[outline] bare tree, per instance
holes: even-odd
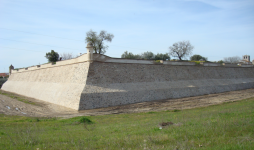
[[[181,58],[184,58],[192,54],[192,51],[194,47],[191,45],[189,41],[180,41],[182,42],[174,43],[172,47],[171,45],[169,48],[170,49],[169,54],[173,57],[178,57],[180,61],[181,60],[183,59]]]
[[[86,33],[87,36],[85,40],[87,42],[85,43],[91,42],[93,44],[94,52],[95,53],[103,54],[107,52],[106,51],[108,47],[108,46],[104,44],[104,40],[105,41],[111,42],[114,37],[114,35],[112,34],[107,33],[106,31],[102,30],[98,36],[97,33],[91,30]]]
[[[75,56],[71,53],[62,53],[61,55],[60,53],[60,58],[61,56],[62,60],[66,60],[78,57],[76,56]]]
[[[226,57],[222,60],[226,63],[240,63],[238,62],[242,59],[238,56],[233,56],[235,57]]]

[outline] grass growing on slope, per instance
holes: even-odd
[[[77,117],[68,119],[50,118],[34,118],[15,116],[0,115],[0,145],[1,149],[80,149],[170,149],[175,149],[176,145],[180,149],[232,149],[254,149],[254,98],[236,102],[226,103],[219,105],[186,110],[165,111],[144,113],[122,114],[116,114],[99,116]],[[163,122],[170,122],[174,124],[161,128],[158,125]]]
[[[0,89],[0,94],[3,95],[7,96],[8,97],[12,98],[25,103],[39,106],[39,104],[28,100],[26,97],[16,94],[8,92],[1,90]]]

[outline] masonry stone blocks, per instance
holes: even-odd
[[[226,67],[217,64],[199,65],[180,63],[178,66],[177,63],[163,63],[159,65],[149,60],[136,60],[111,58],[104,55],[88,53],[74,59],[56,62],[56,64],[46,64],[39,66],[30,67],[27,69],[13,70],[9,80],[3,85],[2,90],[8,91],[67,107],[77,110],[91,109],[149,101],[202,95],[236,90],[240,90],[254,87],[254,67],[230,66]]]

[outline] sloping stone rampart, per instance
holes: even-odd
[[[78,110],[90,109],[148,101],[184,97],[215,93],[252,88],[254,87],[254,67],[229,67],[217,66],[219,67],[196,65],[192,63],[184,65],[182,62],[172,64],[163,62],[159,65],[155,65],[154,61],[148,60],[114,59],[104,55],[97,54],[93,54],[93,59],[88,61],[88,55],[85,54],[77,58],[65,61],[60,61],[53,65],[49,64],[31,67],[17,71],[13,71],[8,81],[3,85],[2,89],[6,91],[12,92],[67,107]]]
[[[165,99],[193,96],[237,90],[245,89],[254,87],[254,68],[235,68],[213,67],[191,66],[152,65],[108,63],[95,62],[90,65],[86,85],[81,95],[80,108],[78,109],[88,109],[102,107],[106,107],[140,102]]]
[[[3,85],[2,89],[6,91],[12,92],[41,100],[60,105],[74,109],[78,110],[79,106],[81,92],[82,92],[84,87],[85,87],[88,69],[90,63],[84,62],[80,63],[62,66],[47,68],[24,72],[18,73],[13,73],[10,77],[8,81]]]

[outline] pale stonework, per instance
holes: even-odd
[[[53,65],[50,63],[39,66],[35,66],[25,69],[21,69],[17,71],[13,70],[9,80],[3,85],[2,89],[6,91],[12,92],[67,107],[77,110],[81,110],[135,103],[147,101],[186,97],[245,89],[254,87],[254,67],[228,66],[226,67],[210,63],[207,65],[195,65],[194,63],[182,62],[172,62],[165,61],[158,64],[151,60],[136,60],[111,58],[104,55],[87,53],[77,58],[58,62]]]

